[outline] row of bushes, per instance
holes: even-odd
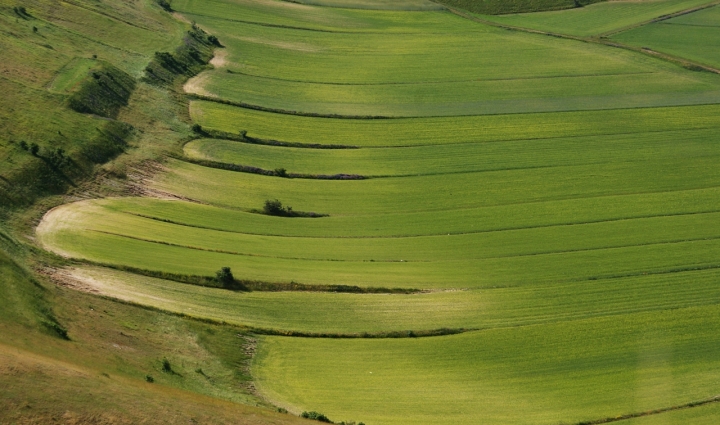
[[[72,93],[68,99],[68,106],[75,111],[82,113],[88,113],[111,118],[115,117],[121,107],[126,106],[130,97],[137,83],[133,77],[116,67],[105,62],[99,62],[98,66],[94,67],[80,84],[78,89]]]
[[[183,39],[183,43],[173,52],[156,52],[153,58],[145,69],[145,80],[151,83],[161,85],[169,85],[173,83],[180,77],[185,78],[193,76],[205,69],[213,55],[214,47],[221,47],[220,43],[216,37],[208,34],[194,24]]]
[[[203,137],[215,139],[229,140],[253,144],[272,146],[317,149],[359,149],[358,146],[349,145],[327,144],[292,142],[281,141],[266,139],[255,138],[247,135],[247,131],[241,130],[238,134],[212,129],[205,129],[198,124],[194,124],[192,128],[194,132]]]
[[[369,177],[356,174],[336,174],[332,175],[297,173],[288,173],[286,169],[280,168],[273,170],[268,170],[257,167],[230,163],[184,157],[183,159],[189,162],[199,165],[207,167],[232,171],[287,178],[333,180],[363,180]]]
[[[295,111],[276,108],[272,108],[240,102],[234,101],[196,94],[189,94],[188,97],[194,99],[202,100],[234,106],[248,109],[281,114],[290,115],[321,118],[342,119],[366,120],[389,119],[397,119],[398,117],[375,115],[351,115],[329,114]]]
[[[269,282],[253,280],[238,279],[233,276],[229,267],[226,274],[222,267],[214,277],[209,276],[189,275],[142,269],[129,266],[95,263],[86,260],[85,263],[94,264],[113,269],[150,277],[174,281],[181,283],[196,285],[200,286],[238,290],[270,292],[290,291],[305,292],[327,292],[379,294],[412,294],[421,293],[419,289],[403,288],[364,287],[345,285],[311,285],[294,282]]]
[[[438,336],[453,335],[472,331],[477,329],[453,328],[444,328],[429,330],[421,330],[415,331],[411,330],[401,331],[396,331],[349,333],[338,333],[326,332],[320,333],[286,330],[255,328],[251,331],[261,335],[311,338],[346,339],[389,339],[410,338],[431,337]]]

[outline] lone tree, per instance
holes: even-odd
[[[233,288],[235,280],[230,267],[223,267],[216,272],[216,280],[225,288]]]
[[[279,216],[283,216],[287,214],[289,208],[285,209],[282,204],[279,200],[275,199],[276,200],[266,200],[263,209],[264,213],[268,215]]]

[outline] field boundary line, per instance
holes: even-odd
[[[602,251],[644,247],[648,246],[671,245],[704,241],[720,241],[720,236],[673,240],[657,242],[650,242],[627,245],[606,246],[593,248],[582,248],[558,251],[536,252],[521,254],[514,254],[476,257],[448,260],[366,260],[362,259],[358,260],[291,257],[277,256],[237,252],[226,250],[183,245],[159,240],[147,239],[140,237],[99,230],[86,230],[93,232],[155,244],[181,248],[198,251],[217,253],[246,257],[266,258],[297,261],[320,262],[359,263],[452,263],[483,260],[531,257],[547,255],[560,255],[584,252]]]
[[[335,30],[316,28],[298,27],[286,25],[243,20],[209,15],[198,13],[183,11],[176,11],[183,15],[196,16],[223,21],[236,22],[244,24],[275,28],[296,30],[326,33],[353,34],[378,34],[387,35],[387,32],[377,31],[353,31]],[[397,32],[391,34],[426,34],[422,32]]]
[[[711,8],[720,4],[720,0],[716,0],[709,3],[672,13],[664,15],[642,22],[596,35],[596,37],[603,38],[607,38],[620,33],[651,24],[664,21],[688,14]]]
[[[570,78],[609,77],[632,75],[636,75],[657,74],[653,71],[597,74],[556,75],[545,76],[504,78],[478,78],[459,80],[429,81],[405,82],[389,82],[367,83],[335,82],[296,80],[270,76],[256,75],[240,71],[226,70],[230,75],[239,75],[253,78],[294,83],[307,84],[344,86],[373,86],[416,85],[450,84],[480,82],[507,81],[532,80]]]
[[[662,408],[641,412],[626,414],[615,417],[609,417],[600,419],[585,421],[581,421],[574,424],[575,425],[597,425],[621,421],[670,412],[680,410],[703,406],[708,404],[720,402],[720,395],[716,395],[702,400],[693,401],[688,403]]]
[[[720,74],[720,69],[714,68],[685,58],[664,53],[641,47],[635,47],[611,40],[604,36],[586,37],[577,36],[511,25],[485,20],[458,9],[447,7],[448,11],[460,17],[482,24],[507,30],[547,36],[593,44],[601,45],[618,48],[652,57],[669,62],[689,70],[699,70],[717,74]],[[720,4],[720,0],[718,0],[710,6],[706,5],[708,7]]]
[[[284,115],[291,115],[315,118],[330,119],[365,120],[414,120],[448,118],[475,117],[545,114],[618,111],[627,110],[646,110],[653,109],[710,106],[719,106],[718,102],[704,100],[697,103],[688,103],[642,106],[630,106],[620,107],[616,106],[604,108],[553,110],[537,110],[513,112],[498,112],[442,115],[423,115],[363,116],[315,113],[309,112],[298,112],[266,107],[227,100],[215,97],[211,97],[194,94],[184,94],[192,101],[202,101],[226,105],[234,107]],[[594,43],[628,50],[663,59],[660,55],[671,57],[667,54],[649,51],[619,44],[615,45],[610,41],[605,42],[599,41],[582,41],[588,43]],[[697,68],[720,74],[720,70],[697,64]],[[667,59],[671,63],[682,66],[681,62],[689,66],[694,66],[679,58],[677,60]],[[720,93],[720,90],[711,90],[703,93]],[[516,31],[523,31],[521,28]]]
[[[186,227],[211,230],[221,232],[246,235],[261,236],[267,236],[284,238],[303,239],[397,239],[442,236],[448,236],[478,234],[522,230],[538,229],[555,227],[576,226],[634,220],[697,215],[720,213],[720,210],[708,210],[692,212],[682,212],[667,214],[637,216],[633,217],[621,217],[590,221],[548,224],[532,226],[499,228],[473,231],[433,233],[431,234],[418,234],[375,236],[304,236],[263,233],[244,232],[199,225],[194,225],[182,222],[129,211],[119,211],[120,213],[171,224]]]

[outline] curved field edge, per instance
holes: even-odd
[[[579,9],[553,12],[497,16],[483,15],[482,18],[499,23],[538,30],[549,31],[578,36],[593,36],[613,32],[652,21],[657,18],[684,10],[700,7],[713,2],[712,0],[666,0],[651,2],[617,1],[602,2]]]
[[[485,290],[458,290],[403,295],[306,292],[245,292],[195,286],[101,267],[77,265],[53,273],[53,278],[59,283],[82,291],[174,313],[211,321],[236,325],[259,333],[295,336],[340,337],[385,337],[442,335],[439,330],[446,329],[445,334],[466,330],[487,330],[581,320],[594,317],[612,316],[716,304],[720,290],[712,285],[720,273],[718,269],[689,271],[672,274],[649,275],[564,284],[548,284]]]
[[[536,424],[575,423],[677,405],[706,398],[717,393],[716,378],[720,372],[720,365],[713,355],[717,347],[713,317],[719,307],[712,306],[643,313],[513,329],[504,329],[428,339],[375,341],[369,340],[316,340],[264,337],[252,368],[261,392],[279,404],[295,411],[312,408],[337,417],[360,417],[364,420],[392,424],[418,423],[431,419],[438,423],[476,422]],[[446,417],[448,405],[462,408],[462,414]],[[532,341],[533,350],[526,350],[527,341]],[[343,379],[336,379],[336,371],[342,371]],[[584,338],[571,338],[580,333]]]
[[[330,144],[342,144],[365,147],[407,146],[523,140],[534,140],[567,137],[628,134],[652,131],[673,131],[717,127],[716,117],[720,107],[716,105],[590,111],[431,118],[411,118],[387,120],[351,120],[290,116],[246,109],[205,101],[190,101],[190,116],[203,127],[234,133],[247,130],[247,135],[263,139],[290,142]]]

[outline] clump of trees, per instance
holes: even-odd
[[[328,417],[323,414],[319,413],[315,411],[309,411],[311,412],[304,411],[301,415],[301,417],[308,419],[314,420],[327,423],[332,423],[332,422]]]

